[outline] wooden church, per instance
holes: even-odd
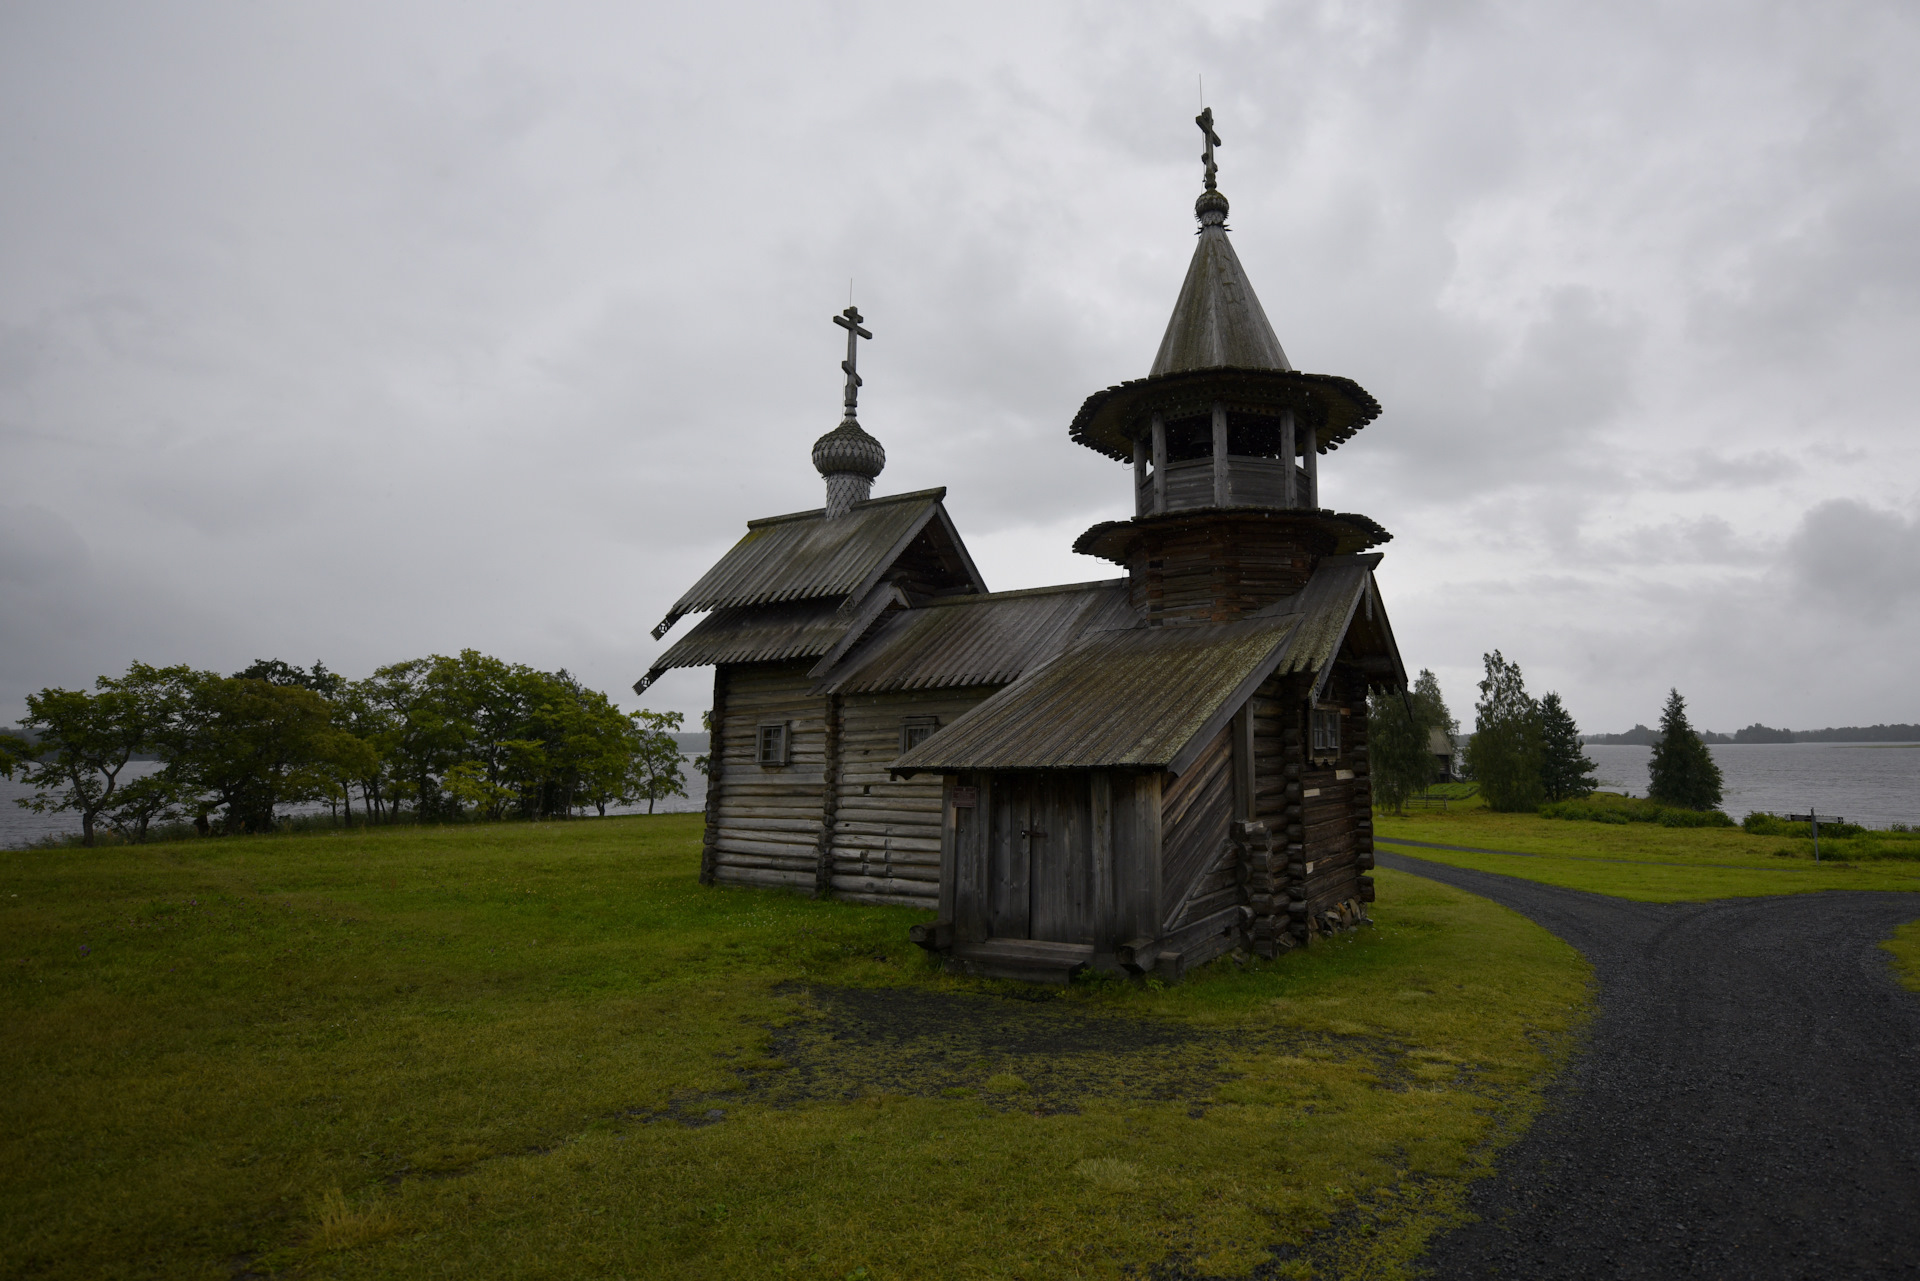
[[[712,746],[701,881],[715,885],[781,886],[856,902],[924,907],[936,915],[912,934],[957,972],[1058,983],[1087,967],[1175,978],[1235,947],[1270,957],[1361,921],[1374,887],[1365,703],[1369,689],[1405,690],[1405,672],[1372,575],[1389,534],[1369,518],[1320,507],[1318,463],[1379,414],[1379,404],[1352,380],[1293,369],[1227,237],[1228,199],[1216,188],[1211,111],[1197,118],[1207,141],[1196,250],[1148,376],[1091,394],[1068,429],[1071,440],[1131,467],[1135,517],[1087,529],[1073,549],[1114,563],[1120,577],[1048,588],[990,593],[943,505],[944,489],[872,498],[886,452],[857,422],[857,341],[870,335],[853,307],[834,320],[849,331],[844,418],[811,451],[827,488],[824,508],[750,521],[745,535],[665,616],[657,640],[686,615],[705,615],[634,686],[638,693],[668,668],[713,666]]]

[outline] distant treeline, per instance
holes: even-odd
[[[100,824],[136,843],[157,825],[191,820],[202,834],[270,831],[286,805],[319,801],[360,822],[567,817],[583,810],[685,794],[680,713],[623,712],[563,670],[547,673],[464,649],[457,657],[434,655],[378,668],[368,679],[349,680],[318,663],[308,670],[277,660],[260,660],[229,677],[184,666],[162,668],[136,663],[122,677],[101,676],[91,691],[48,688],[29,696],[20,734],[0,733],[0,774],[23,780],[35,793],[17,803],[37,812],[71,811],[80,817],[83,844],[92,845]],[[164,762],[159,770],[133,779],[125,767],[139,758]]]
[[[1771,728],[1757,722],[1730,735],[1706,731],[1697,731],[1701,740],[1710,744],[1772,744],[1802,742],[1920,742],[1920,724],[1877,724],[1873,726],[1849,726],[1797,731]],[[1582,740],[1588,744],[1654,746],[1661,740],[1660,732],[1638,723],[1630,731],[1617,734],[1586,734]]]

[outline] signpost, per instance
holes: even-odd
[[[1791,822],[1806,822],[1810,824],[1812,833],[1814,856],[1816,862],[1820,862],[1818,839],[1819,823],[1839,824],[1845,820],[1835,816],[1821,816],[1811,812],[1806,814],[1791,814],[1785,817]]]

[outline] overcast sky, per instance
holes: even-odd
[[[1911,422],[1920,391],[1920,8],[1900,3],[1005,4],[97,4],[52,0],[0,9],[0,721],[42,685],[80,686],[135,659],[231,670],[264,656],[364,675],[380,663],[467,647],[578,676],[621,697],[663,647],[647,631],[752,518],[820,505],[809,445],[837,422],[848,280],[876,338],[864,346],[862,421],[889,451],[879,494],[938,485],[993,589],[1115,575],[1067,548],[1086,525],[1130,513],[1128,469],[1069,443],[1065,430],[1087,393],[1148,370],[1192,248],[1199,75],[1215,113],[1235,244],[1295,365],[1359,380],[1386,412],[1321,467],[1326,505],[1370,514],[1394,532],[1379,579],[1409,668],[1433,667],[1468,722],[1481,652],[1498,647],[1594,731],[1653,721],[1673,684],[1708,728],[1920,720],[1920,448]],[[665,677],[646,702],[697,713],[710,673]]]

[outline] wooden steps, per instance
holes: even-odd
[[[1093,945],[1006,938],[977,943],[955,945],[949,953],[948,966],[949,970],[979,977],[1011,979],[1064,986],[1077,973],[1092,963],[1095,952]]]

